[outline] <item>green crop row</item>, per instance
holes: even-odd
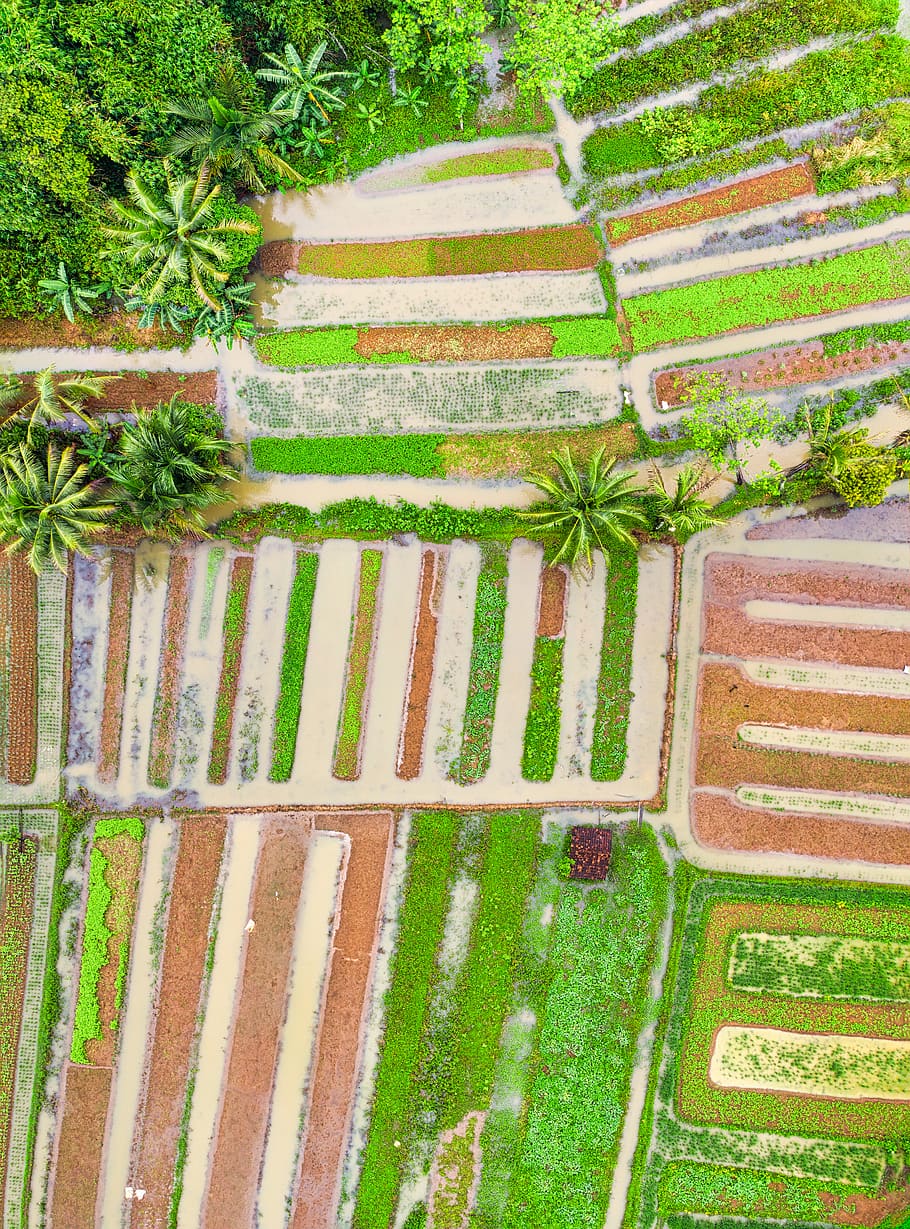
[[[594,781],[612,781],[621,778],[624,769],[627,751],[626,744],[632,695],[630,688],[638,580],[637,553],[631,548],[616,548],[609,557],[606,584],[606,605],[592,747],[591,775]]]
[[[269,779],[278,782],[289,781],[293,767],[299,723],[303,688],[319,559],[315,552],[302,552],[297,555],[295,576],[290,595],[280,676],[278,700],[276,705],[271,767]]]
[[[798,1221],[820,1224],[831,1223],[833,1213],[851,1213],[857,1195],[869,1195],[867,1190],[849,1187],[827,1192],[822,1199],[818,1181],[755,1169],[727,1167],[687,1161],[669,1163],[662,1172],[659,1185],[659,1195],[662,1218],[681,1213],[715,1216],[724,1212],[749,1219],[766,1217],[789,1222]]]
[[[504,637],[508,560],[505,549],[490,543],[484,547],[482,564],[478,580],[469,676],[469,687],[465,710],[460,755],[451,770],[452,778],[462,783],[479,781],[489,768],[491,741],[499,683],[499,675]]]
[[[246,626],[247,607],[251,582],[251,568],[238,568],[239,560],[235,560],[229,585],[223,627],[223,648],[221,673],[216,701],[208,775],[209,782],[219,784],[225,781],[230,750],[230,737],[233,724],[233,711]]]
[[[836,936],[743,933],[736,935],[730,952],[729,983],[738,989],[800,997],[887,1001],[910,1001],[910,945]]]
[[[334,765],[334,774],[343,779],[354,779],[358,773],[367,683],[369,672],[383,559],[383,552],[369,548],[361,553],[358,596],[352,622],[350,647],[343,702],[341,709]]]
[[[722,332],[836,311],[845,308],[910,295],[910,240],[899,241],[845,252],[818,261],[769,268],[711,279],[689,286],[673,287],[627,299],[623,305],[636,351],[680,341],[714,336]]]
[[[259,471],[291,474],[408,474],[417,477],[441,477],[445,475],[436,450],[447,437],[435,434],[409,434],[398,436],[373,435],[361,436],[272,438],[268,437],[253,438],[250,445],[253,463]]]
[[[88,1060],[85,1047],[88,1040],[100,1040],[102,1033],[98,995],[98,987],[101,971],[107,962],[109,941],[112,933],[104,920],[113,896],[105,875],[109,861],[99,848],[93,847],[90,858],[88,896],[85,916],[79,984],[70,1057],[73,1062],[85,1064]]]
[[[110,839],[125,834],[141,844],[145,835],[145,822],[138,817],[122,816],[106,818],[100,818],[94,822],[94,837],[96,841]]]
[[[522,762],[522,775],[526,780],[547,781],[552,779],[558,754],[561,720],[560,697],[563,673],[564,638],[553,638],[537,636],[531,668],[531,691],[524,736],[524,746]]]
[[[32,920],[37,853],[36,841],[28,839],[20,853],[18,845],[11,845],[6,852],[2,921],[0,932],[0,1149],[6,1157],[12,1110],[17,1050]]]
[[[636,56],[621,59],[600,69],[573,99],[573,110],[577,115],[616,109],[639,98],[658,94],[711,77],[746,61],[756,61],[782,49],[800,46],[817,38],[842,33],[894,28],[899,10],[895,0],[854,0],[846,4],[836,0],[817,0],[809,6],[794,0],[759,0],[759,3],[713,23],[708,29],[696,29],[679,39]]]
[[[833,356],[879,344],[883,345],[889,342],[903,342],[910,341],[910,320],[892,323],[871,325],[853,328],[826,335],[821,338],[825,356]]]
[[[635,48],[643,41],[677,24],[692,21],[719,6],[718,0],[682,0],[658,13],[650,13],[629,22],[618,28],[613,37],[614,48]]]
[[[429,165],[424,169],[422,180],[427,184],[480,175],[514,174],[534,170],[551,168],[552,158],[549,149],[533,147],[508,147],[480,153],[462,155]]]
[[[789,69],[759,70],[744,79],[706,89],[694,107],[680,105],[658,115],[595,131],[584,144],[585,170],[595,175],[615,175],[709,154],[744,141],[767,137],[783,127],[794,127],[825,120],[910,94],[910,47],[897,35],[878,37],[807,55]]]

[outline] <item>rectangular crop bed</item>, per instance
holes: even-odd
[[[210,782],[221,785],[226,781],[235,716],[235,709],[253,569],[253,557],[239,555],[232,563],[229,588],[223,628],[224,649],[216,705],[208,774]]]
[[[24,840],[21,852],[15,843],[6,849],[2,899],[2,925],[0,929],[0,1156],[4,1162],[0,1169],[0,1196],[4,1194],[14,1107],[13,1097],[19,1039],[22,1020],[29,948],[33,916],[37,862],[37,841],[30,836]]]
[[[11,784],[28,785],[35,779],[38,733],[38,593],[37,578],[28,563],[25,553],[18,553],[10,558],[10,612],[9,709],[7,775]]]
[[[379,592],[384,558],[382,551],[371,549],[361,551],[358,593],[353,617],[346,675],[333,768],[334,776],[344,780],[353,780],[359,775],[361,750],[368,699],[368,687],[378,625]]]

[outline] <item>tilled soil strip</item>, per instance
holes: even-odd
[[[177,393],[183,401],[207,406],[215,402],[218,390],[218,373],[214,370],[184,374],[164,371],[148,372],[144,376],[134,371],[117,372],[106,370],[87,373],[113,378],[105,387],[103,395],[86,403],[86,410],[89,414],[132,410],[133,406],[150,407],[169,400]],[[23,376],[23,400],[32,393],[32,385],[27,376]],[[61,378],[86,373],[60,372]]]
[[[135,561],[133,552],[116,550],[111,553],[111,589],[105,683],[102,711],[98,773],[99,780],[109,785],[116,779],[119,767],[124,698],[129,651],[130,627]]]
[[[536,635],[550,638],[562,636],[564,632],[567,577],[565,569],[561,567],[546,567],[541,571],[541,576]]]
[[[169,787],[173,764],[177,717],[187,632],[188,584],[191,556],[182,552],[172,554],[168,576],[168,590],[156,695],[150,739],[148,778],[150,784],[165,789]]]
[[[225,784],[235,717],[235,712],[253,569],[253,556],[237,556],[232,563],[223,634],[224,648],[216,704],[208,777],[212,784]]]
[[[179,846],[173,881],[153,1039],[147,1061],[145,1101],[134,1139],[136,1179],[148,1191],[142,1203],[133,1206],[131,1229],[159,1229],[167,1223],[181,1124],[183,1115],[208,942],[212,905],[217,885],[226,833],[226,817],[211,813],[181,819]]]
[[[301,813],[269,818],[264,829],[250,913],[256,925],[249,938],[212,1163],[204,1222],[206,1229],[233,1229],[254,1224],[254,1210],[265,1141],[280,1035],[285,1016],[288,981],[293,950],[296,918],[311,824]]]
[[[96,1202],[113,1073],[109,1067],[89,1067],[68,1063],[62,1097],[63,1108],[55,1168],[50,1220],[50,1229],[88,1229],[95,1224]]]
[[[415,626],[397,775],[404,780],[414,780],[421,772],[430,693],[432,681],[438,628],[437,606],[445,571],[445,557],[437,550],[426,550],[422,558],[417,615]]]
[[[379,623],[377,613],[380,606],[382,580],[385,570],[383,552],[364,549],[361,553],[357,600],[353,621],[333,769],[333,774],[337,779],[354,780],[359,776],[372,660],[375,654]]]
[[[23,842],[23,853],[19,855],[17,846],[10,846],[7,855],[0,918],[0,933],[3,937],[3,962],[0,966],[0,1159],[0,1208],[3,1204],[13,1109],[13,1093],[27,972],[28,954],[34,905],[35,880],[37,861],[37,841],[30,837]]]
[[[698,843],[708,847],[749,852],[777,853],[891,865],[910,865],[910,829],[905,825],[872,824],[860,821],[792,814],[742,806],[730,795],[709,794],[695,791],[692,796],[692,831]]]
[[[768,750],[744,744],[737,739],[737,730],[743,723],[764,723],[821,729],[845,730],[892,734],[910,734],[910,701],[885,697],[765,687],[749,680],[744,673],[729,665],[704,664],[699,678],[697,750],[694,765],[694,784],[732,789],[743,783],[887,795],[900,797],[910,795],[910,764],[882,762],[807,752]]]
[[[471,361],[488,361],[500,359],[544,358],[551,357],[555,338],[549,326],[531,322],[514,324],[506,328],[490,325],[447,325],[373,326],[361,331],[354,349],[363,358],[405,352],[416,362]]]
[[[10,706],[10,608],[11,594],[10,557],[4,552],[0,552],[0,779],[7,779],[8,765]]]
[[[705,598],[719,604],[739,606],[753,599],[790,601],[858,606],[871,605],[893,606],[902,610],[906,608],[908,585],[906,574],[896,569],[844,563],[835,565],[768,557],[749,557],[712,552],[705,561]]]
[[[367,998],[379,936],[384,891],[394,829],[390,812],[321,812],[315,815],[316,829],[349,834],[352,843],[341,906],[341,918],[335,941],[314,1069],[298,1193],[290,1229],[325,1229],[336,1224],[342,1165],[348,1141],[361,1051]]]
[[[873,629],[758,620],[748,618],[743,611],[706,603],[703,613],[703,651],[746,658],[791,659],[795,662],[829,662],[853,666],[893,668],[910,662],[910,633],[892,629]]]
[[[607,221],[609,243],[614,247],[639,237],[668,229],[686,226],[716,218],[743,213],[761,206],[774,204],[814,192],[814,181],[807,163],[800,163],[752,177],[672,203],[618,216]]]
[[[37,578],[29,565],[25,553],[18,553],[10,558],[10,655],[9,678],[10,709],[9,714],[8,779],[12,784],[27,785],[34,780],[37,752],[37,659],[38,613]]]
[[[830,539],[873,542],[907,542],[910,538],[910,506],[905,498],[894,498],[874,507],[859,507],[848,510],[841,504],[808,515],[789,516],[782,520],[759,523],[745,533],[748,540],[788,539]]]

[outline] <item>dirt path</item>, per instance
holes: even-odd
[[[292,1219],[292,1229],[325,1229],[334,1222],[339,1197],[342,1169],[352,1117],[355,1089],[361,1058],[367,998],[378,941],[386,875],[394,835],[391,812],[322,812],[315,816],[317,830],[345,832],[351,839],[351,849],[342,901],[341,919],[336,938],[318,1047],[297,1200]]]
[[[50,1229],[89,1229],[94,1225],[102,1154],[113,1073],[110,1068],[90,1067],[68,1064],[61,1096],[63,1110],[57,1149],[49,1225]]]
[[[204,1229],[231,1229],[252,1224],[270,1106],[281,1028],[284,1020],[297,910],[311,825],[305,816],[289,814],[268,819],[264,828],[251,910],[255,928],[248,941],[240,996],[236,1011],[230,1057],[224,1084],[221,1114],[212,1160]]]

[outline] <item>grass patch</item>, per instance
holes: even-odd
[[[910,320],[884,324],[879,324],[848,329],[823,336],[821,340],[825,356],[835,356],[855,350],[878,345],[884,345],[890,342],[903,342],[910,341]]]
[[[537,636],[531,668],[531,693],[525,729],[522,765],[522,774],[525,780],[548,781],[552,779],[557,759],[561,722],[560,696],[563,674],[564,637],[554,638]]]
[[[555,337],[552,353],[553,358],[576,357],[593,357],[608,358],[616,355],[621,350],[621,340],[615,320],[598,317],[581,317],[547,321]],[[608,302],[614,305],[616,300],[615,291]]]
[[[356,327],[341,326],[332,328],[290,330],[269,332],[257,335],[255,339],[256,352],[261,361],[273,365],[290,367],[316,365],[336,365],[363,361],[355,350],[359,332]]]
[[[293,437],[289,438],[260,437],[252,439],[250,447],[254,466],[260,471],[290,474],[308,473],[319,474],[407,474],[419,477],[442,477],[444,472],[437,456],[438,447],[447,438],[442,435],[415,435],[396,436]]]
[[[478,580],[468,692],[465,711],[460,754],[449,770],[451,777],[462,784],[480,780],[489,768],[491,741],[499,683],[499,677],[504,635],[508,558],[504,548],[488,544],[483,547],[483,558]]]
[[[278,783],[290,780],[295,754],[301,707],[302,695],[319,559],[315,552],[302,552],[297,555],[295,576],[291,591],[286,625],[272,747],[272,760],[269,779]]]
[[[474,176],[509,174],[551,168],[553,160],[549,149],[528,147],[524,148],[509,148],[480,153],[463,155],[445,160],[427,167],[423,175],[423,183],[433,183]]]
[[[638,577],[637,554],[632,548],[616,548],[609,557],[606,584],[606,604],[592,748],[591,775],[594,781],[614,781],[621,777],[625,767],[627,752],[627,738],[631,701],[631,678]]]
[[[384,553],[378,550],[363,550],[361,554],[357,605],[353,616],[344,695],[341,709],[333,772],[340,779],[352,780],[358,776],[366,694],[373,644],[378,595]]]
[[[910,294],[910,240],[900,240],[863,249],[844,252],[819,261],[765,269],[707,280],[691,286],[670,288],[625,300],[624,307],[635,350],[642,350],[671,342],[710,337],[722,332],[830,312]]]

